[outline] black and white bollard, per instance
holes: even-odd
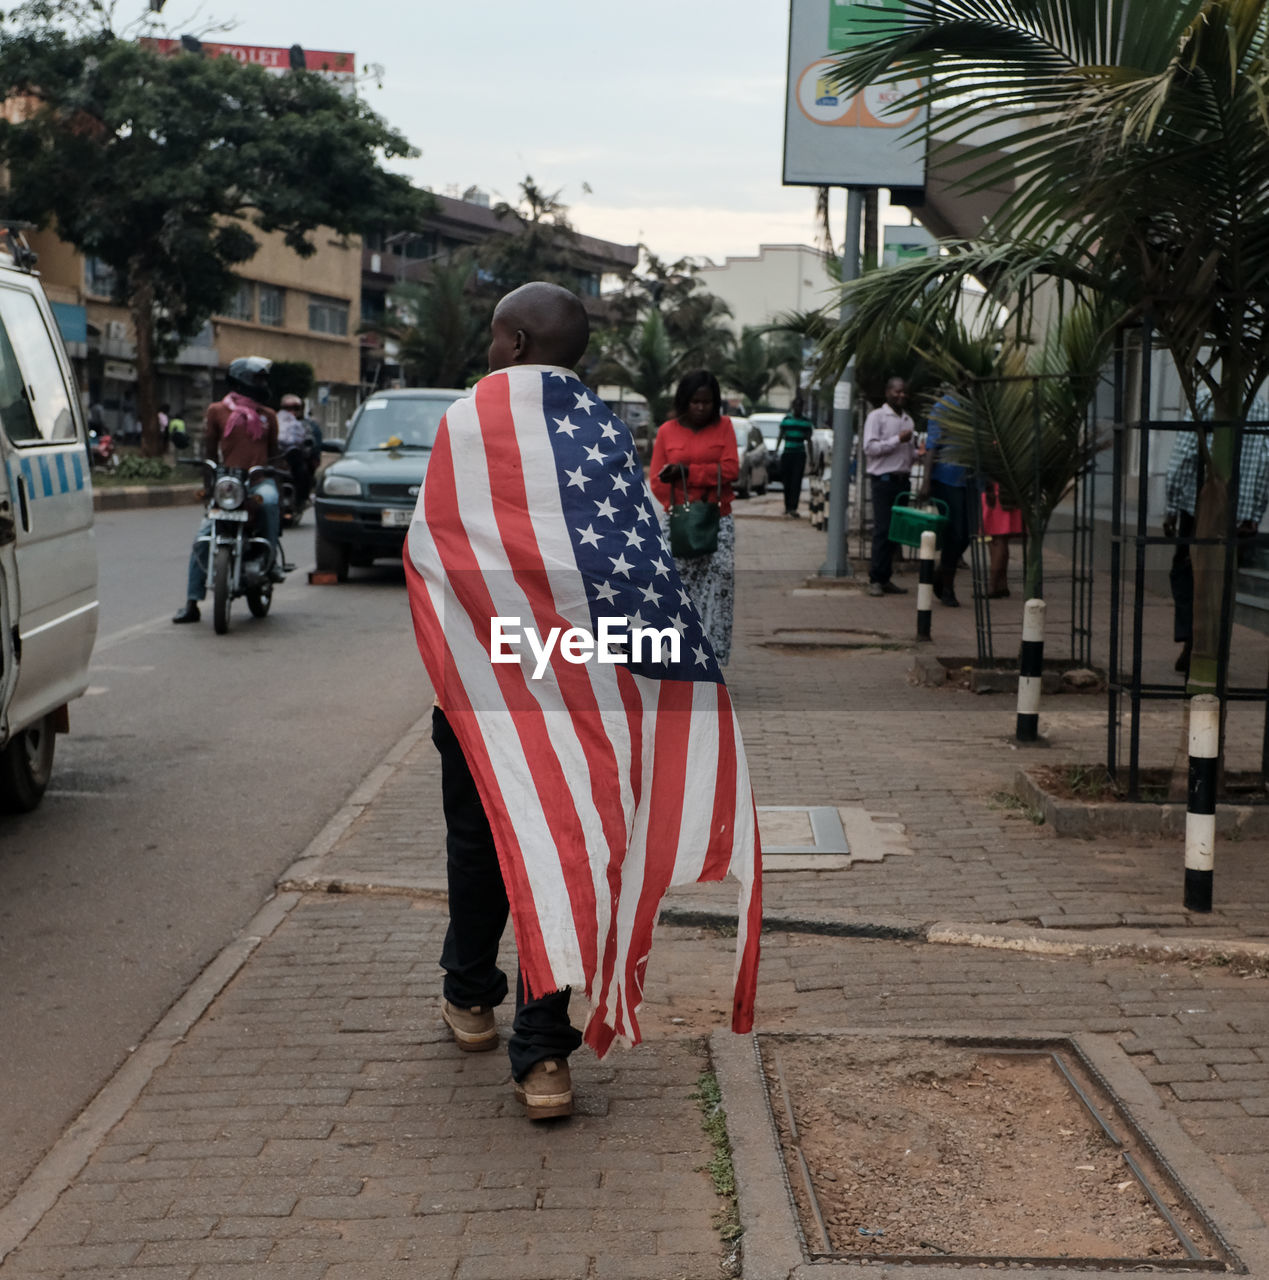
[[[1025,603],[1019,665],[1017,703],[1016,739],[1020,742],[1033,743],[1038,741],[1038,723],[1042,684],[1044,647],[1045,603],[1042,599],[1031,599]]]
[[[934,569],[935,563],[937,536],[934,532],[927,530],[921,534],[919,553],[919,571],[917,595],[917,641],[931,641]]]
[[[1216,825],[1216,796],[1220,727],[1220,700],[1207,694],[1194,696],[1189,703],[1189,757],[1185,855],[1184,904],[1187,910],[1206,913],[1212,911],[1212,890]]]

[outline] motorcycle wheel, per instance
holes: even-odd
[[[214,568],[214,587],[213,620],[215,634],[222,635],[228,633],[230,622],[231,590],[230,585],[231,547],[222,547],[217,550]]]
[[[248,587],[245,593],[248,606],[252,615],[257,618],[263,618],[269,613],[273,591],[273,584],[269,580],[257,587]]]
[[[55,742],[54,717],[50,714],[14,735],[0,754],[0,811],[15,813],[29,812],[37,807],[51,778]]]

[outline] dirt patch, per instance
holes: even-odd
[[[1048,795],[1060,800],[1090,803],[1112,802],[1124,799],[1124,792],[1111,778],[1103,764],[1072,764],[1058,768],[1041,766],[1028,771],[1036,782]],[[1264,803],[1269,799],[1264,778],[1258,773],[1239,773],[1229,772],[1223,775],[1220,799],[1225,802],[1239,804]],[[1171,799],[1185,803],[1185,776],[1181,775],[1179,794],[1170,795],[1177,782],[1171,770],[1154,768],[1139,770],[1142,803],[1165,803]]]
[[[803,1231],[812,1253],[965,1257],[1178,1260],[1189,1256],[1114,1146],[1048,1055],[1014,1054],[907,1039],[763,1036],[762,1063]],[[826,1250],[791,1137],[784,1099],[786,1092],[828,1237]],[[1157,1177],[1151,1182],[1200,1248],[1204,1234]]]

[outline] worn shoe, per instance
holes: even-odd
[[[492,1009],[479,1006],[465,1008],[454,1005],[444,999],[442,1006],[442,1017],[453,1033],[455,1041],[460,1049],[471,1052],[487,1051],[494,1048],[498,1041],[498,1033]]]
[[[1174,665],[1174,670],[1183,674],[1188,674],[1191,660],[1191,655],[1192,647],[1191,643],[1185,643]]]
[[[547,1058],[533,1065],[523,1080],[514,1083],[515,1096],[525,1107],[527,1116],[531,1121],[572,1115],[572,1095],[570,1071],[566,1060],[558,1058]]]
[[[937,597],[944,606],[955,608],[961,605],[954,591],[947,590]]]
[[[190,599],[183,609],[174,615],[171,621],[175,624],[186,624],[200,621],[200,612],[198,602]]]
[[[868,585],[867,594],[871,597],[882,597],[885,593],[881,584],[874,582]]]
[[[891,581],[880,584],[882,594],[890,595],[897,594],[907,594],[907,588],[899,586]]]
[[[276,564],[271,568],[268,576],[273,583],[278,584],[285,582],[286,574],[283,568]]]

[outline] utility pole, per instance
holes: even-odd
[[[820,571],[822,577],[853,577],[848,548],[849,471],[854,449],[854,386],[855,364],[853,355],[834,390],[832,475],[827,538],[827,557]],[[843,285],[860,277],[860,238],[866,192],[863,188],[849,188],[845,238],[843,246],[841,274]],[[844,322],[850,318],[852,307],[843,301],[840,318]]]

